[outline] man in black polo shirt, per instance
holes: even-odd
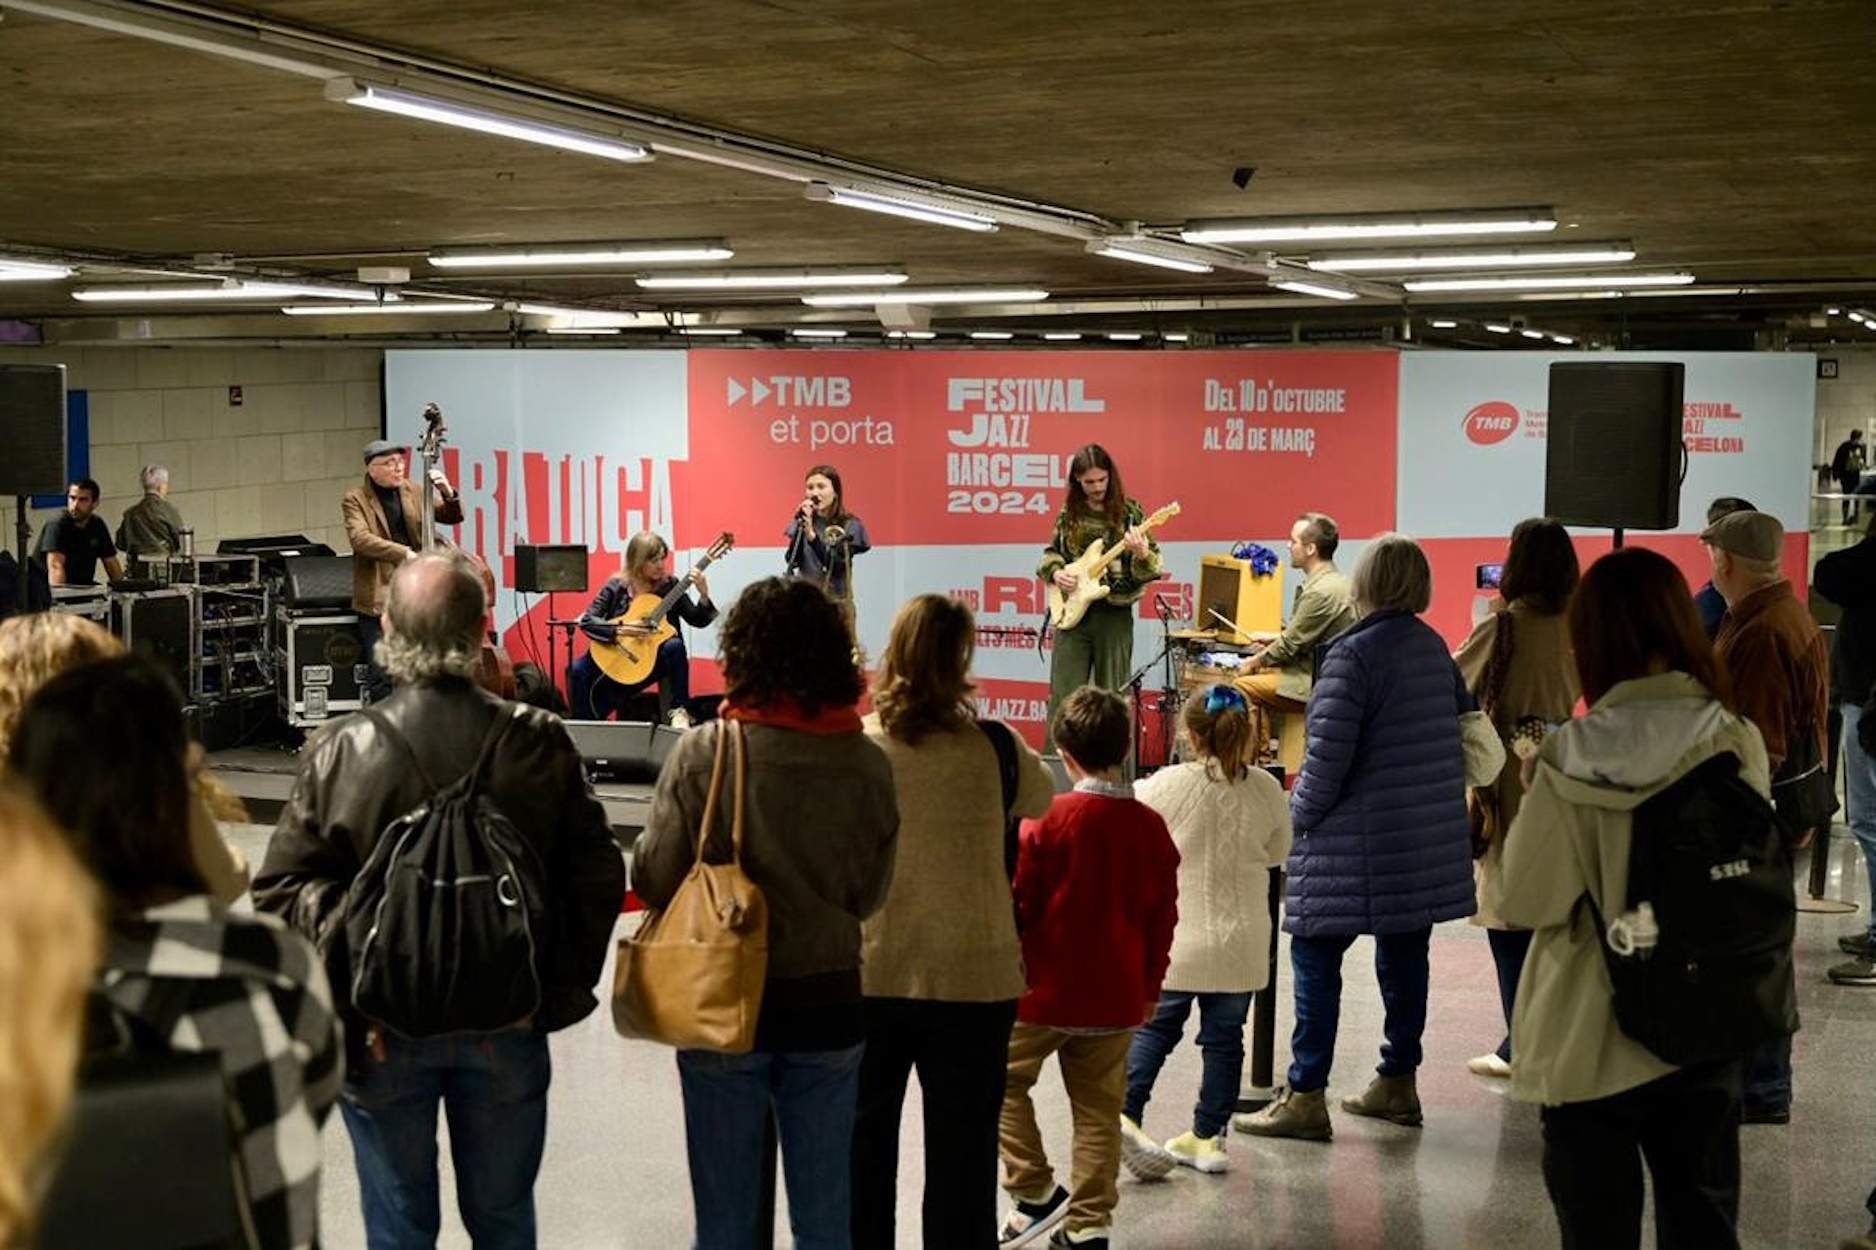
[[[42,529],[34,554],[44,558],[51,586],[94,584],[97,565],[101,560],[111,581],[120,578],[124,572],[108,527],[95,513],[102,493],[96,481],[87,478],[73,482],[68,489],[66,510]]]

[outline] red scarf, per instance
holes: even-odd
[[[807,715],[795,700],[785,698],[759,707],[751,707],[725,702],[719,711],[722,718],[815,734],[861,733],[863,729],[861,718],[855,706],[826,707],[813,716]]]

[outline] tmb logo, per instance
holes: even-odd
[[[1510,438],[1520,423],[1520,410],[1509,402],[1493,400],[1478,404],[1465,414],[1462,424],[1468,440],[1480,445],[1496,444]]]
[[[852,387],[850,378],[839,376],[815,376],[773,375],[765,378],[752,376],[746,386],[733,376],[727,379],[727,406],[733,406],[748,397],[752,405],[765,403],[773,396],[778,405],[814,408],[845,408],[851,405]]]

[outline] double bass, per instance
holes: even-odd
[[[480,556],[464,551],[465,555],[476,567],[484,587],[487,612],[486,634],[476,672],[476,683],[499,697],[512,700],[517,696],[518,686],[513,662],[499,644],[493,624],[497,589],[494,571]],[[425,431],[419,443],[419,452],[423,461],[422,484],[422,548],[427,551],[446,545],[437,532],[433,494],[435,487],[431,475],[440,460],[446,428],[440,406],[431,401],[424,409]]]

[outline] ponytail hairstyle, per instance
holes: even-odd
[[[1250,712],[1246,698],[1234,685],[1218,684],[1205,688],[1186,703],[1182,718],[1184,727],[1194,747],[1205,760],[1208,771],[1214,762],[1228,785],[1247,776],[1254,757]]]

